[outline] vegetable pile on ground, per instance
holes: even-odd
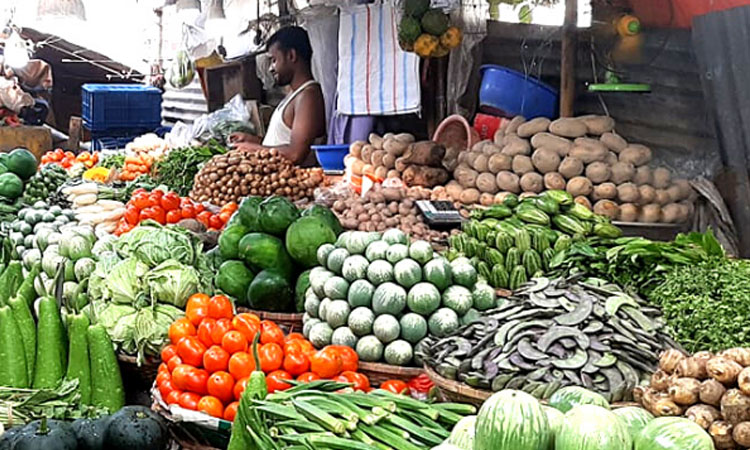
[[[11,220],[22,207],[22,198],[24,191],[24,185],[37,171],[37,161],[35,156],[30,152],[23,148],[18,148],[8,153],[0,153],[0,220],[4,221]]]
[[[65,170],[69,175],[79,174],[84,170],[96,166],[99,161],[99,152],[89,153],[87,150],[76,155],[72,152],[63,150],[59,148],[53,151],[49,151],[42,155],[41,162],[41,166],[57,166]]]
[[[659,369],[651,376],[650,385],[641,391],[638,399],[642,405],[656,416],[684,416],[707,430],[713,439],[717,449],[744,448],[750,447],[750,348],[733,348],[714,354],[707,352],[698,352],[691,356],[674,349],[666,351],[660,358]]]
[[[265,200],[259,197],[246,197],[219,239],[219,250],[223,261],[216,276],[216,285],[218,289],[234,298],[238,304],[258,310],[286,312],[301,312],[303,308],[303,295],[308,286],[306,271],[317,263],[316,253],[319,246],[326,243],[333,243],[341,230],[340,224],[333,213],[325,207],[315,205],[301,211],[285,197],[270,197]]]
[[[429,404],[383,390],[375,390],[369,393],[352,392],[348,384],[321,380],[308,383],[296,383],[286,391],[266,394],[262,376],[254,386],[251,379],[240,403],[228,450],[241,450],[249,448],[279,449],[290,448],[326,448],[372,450],[387,448],[402,450],[427,449],[439,444],[449,436],[449,431],[464,415],[477,412],[473,406],[451,403]]]
[[[461,256],[470,258],[480,274],[494,287],[515,289],[532,277],[548,273],[552,268],[559,254],[571,246],[573,237],[592,235],[615,238],[621,234],[621,230],[610,223],[607,219],[592,212],[573,200],[571,195],[563,191],[547,191],[540,195],[520,200],[513,194],[506,196],[503,204],[497,204],[485,209],[477,209],[472,212],[473,219],[463,224],[463,233],[451,236],[449,240],[451,250],[448,254],[449,259]]]
[[[288,380],[307,382],[324,378],[335,379],[354,384],[356,389],[366,391],[371,388],[367,377],[357,372],[358,360],[356,353],[351,348],[330,346],[318,351],[299,332],[286,335],[273,321],[261,320],[255,315],[248,313],[233,314],[231,301],[225,296],[210,297],[196,293],[188,302],[186,316],[178,319],[169,328],[171,344],[161,350],[162,363],[159,368],[156,384],[162,399],[168,405],[176,404],[186,409],[200,411],[215,417],[232,421],[237,411],[238,403],[253,371],[261,371],[270,392],[282,391],[291,387]]]
[[[524,193],[539,193],[545,190],[565,190],[599,214],[626,222],[657,222],[678,223],[685,222],[692,213],[694,192],[686,179],[672,179],[669,169],[662,167],[652,168],[648,165],[652,158],[652,152],[648,147],[638,144],[630,144],[614,132],[615,123],[612,118],[603,116],[586,116],[575,118],[562,118],[554,121],[544,118],[537,118],[527,121],[519,116],[498,131],[493,142],[483,141],[474,146],[471,152],[460,153],[454,175],[456,182],[446,186],[455,201],[475,203],[481,194],[494,195],[499,192]]]
[[[428,333],[439,336],[448,335],[458,328],[462,317],[476,315],[478,310],[486,310],[495,307],[495,291],[485,283],[477,282],[477,273],[467,260],[449,264],[447,260],[434,253],[430,244],[425,241],[409,242],[408,236],[398,229],[389,229],[382,234],[375,232],[343,232],[335,244],[325,244],[318,247],[317,258],[321,265],[311,270],[309,276],[310,286],[304,293],[305,314],[303,332],[317,348],[331,343],[355,348],[361,360],[371,362],[383,360],[391,365],[404,366],[412,364],[414,346],[418,346]]]
[[[28,205],[32,205],[38,201],[46,201],[52,192],[53,193],[68,180],[68,174],[60,165],[49,165],[40,166],[39,171],[30,178],[26,184],[22,201]]]
[[[666,333],[658,309],[646,306],[642,300],[622,292],[617,286],[598,280],[556,279],[539,278],[526,285],[499,307],[441,339],[431,338],[421,349],[427,364],[443,377],[461,381],[478,388],[496,391],[506,388],[523,390],[538,398],[548,398],[562,386],[584,386],[600,393],[610,401],[631,400],[633,390],[656,369],[659,354],[663,349],[678,346]]]
[[[195,177],[204,164],[215,156],[226,153],[227,149],[213,142],[210,142],[203,146],[173,149],[161,159],[156,161],[152,167],[152,171],[154,182],[158,184],[162,184],[167,186],[181,196],[187,196],[192,188]]]
[[[496,393],[483,404],[477,416],[467,416],[456,425],[448,439],[433,450],[467,450],[482,449],[505,450],[632,450],[710,450],[714,448],[711,439],[703,429],[686,419],[666,417],[655,418],[643,409],[635,407],[613,408],[600,396],[580,388],[566,388],[559,398],[550,400],[549,406],[543,405],[535,398],[521,391],[508,389]]]
[[[215,156],[205,164],[196,175],[190,197],[199,202],[208,202],[220,206],[230,202],[238,202],[245,196],[284,196],[293,200],[312,199],[314,190],[323,180],[323,172],[320,168],[305,169],[294,166],[290,161],[281,155],[275,149],[257,151],[232,150],[222,155]]]

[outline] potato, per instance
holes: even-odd
[[[494,202],[494,195],[489,193],[482,193],[480,194],[479,203],[483,206],[490,206],[495,203]]]
[[[370,133],[368,140],[373,147],[377,150],[382,150],[383,146],[383,143],[384,139],[380,136],[375,133]]]
[[[560,118],[550,123],[549,128],[550,132],[556,135],[569,138],[577,138],[585,135],[587,131],[586,125],[580,120],[573,118]]]
[[[619,220],[625,222],[636,222],[638,218],[639,212],[639,208],[635,204],[629,203],[624,204],[620,204],[620,211]]]
[[[595,200],[609,199],[609,200],[617,198],[617,189],[615,183],[607,182],[594,186],[592,197]]]
[[[735,348],[726,349],[718,353],[717,356],[721,356],[729,359],[736,362],[744,367],[750,366],[750,348],[735,347]],[[748,381],[750,381],[750,371],[748,371]],[[750,390],[747,391],[750,393]]]
[[[719,406],[722,397],[726,391],[726,388],[720,383],[712,378],[702,381],[699,392],[699,400],[706,404],[714,406]]]
[[[361,160],[366,164],[370,164],[371,160],[371,156],[374,151],[377,150],[371,145],[367,144],[362,147],[361,152]]]
[[[669,204],[662,206],[662,221],[665,223],[677,223],[681,222],[682,214],[682,205],[675,203],[669,203]]]
[[[597,161],[590,164],[586,167],[585,172],[586,177],[590,179],[592,183],[598,184],[605,182],[609,180],[611,175],[611,169],[606,163]]]
[[[692,405],[698,401],[699,390],[700,388],[700,383],[697,379],[684,377],[682,378],[678,378],[672,382],[668,390],[670,397],[676,404],[685,406]]]
[[[496,153],[489,157],[487,165],[489,171],[495,174],[501,171],[506,170],[511,170],[512,166],[512,157],[501,153]]]
[[[604,145],[612,151],[616,153],[620,153],[623,149],[627,147],[628,145],[627,141],[620,136],[612,132],[608,132],[601,135],[600,140]]]
[[[519,137],[525,138],[529,138],[533,136],[538,133],[547,131],[548,128],[551,122],[548,118],[542,117],[537,117],[526,122],[522,124],[517,128],[516,132]]]
[[[489,157],[500,152],[502,149],[502,147],[498,146],[491,142],[487,142],[482,149],[482,153],[488,156]]]
[[[647,204],[649,205],[642,206],[640,212],[638,219],[638,222],[645,223],[656,223],[661,221],[661,206],[657,204]]]
[[[400,178],[400,172],[394,169],[390,169],[387,174],[387,178]]]
[[[394,138],[399,141],[408,144],[415,142],[415,138],[412,134],[408,133],[402,133],[394,135]]]
[[[611,175],[610,179],[613,183],[617,184],[621,184],[632,180],[636,170],[634,166],[630,163],[618,162],[611,166]]]
[[[711,424],[720,418],[720,412],[712,406],[699,404],[690,407],[685,412],[685,417],[694,422],[703,428],[708,429]]]
[[[530,192],[539,193],[544,190],[544,184],[542,175],[535,172],[530,172],[523,175],[520,180],[520,186],[523,192]]]
[[[543,178],[544,184],[545,189],[550,190],[564,190],[566,186],[566,182],[564,177],[560,173],[556,172],[550,172],[545,174]]]
[[[476,180],[476,186],[480,192],[493,194],[497,193],[498,189],[495,179],[495,175],[488,172],[483,173],[479,174]]]
[[[623,162],[629,162],[636,166],[644,165],[650,162],[652,158],[652,154],[651,149],[643,145],[637,144],[631,144],[619,153],[619,160]]]
[[[587,209],[592,210],[592,205],[588,197],[584,196],[578,196],[574,198],[574,202],[581,205],[586,207]]]
[[[519,175],[519,176],[529,172],[534,172],[534,167],[531,158],[527,156],[523,155],[518,155],[513,158],[512,164],[512,168],[513,172]]]
[[[680,187],[676,185],[672,184],[666,190],[672,202],[676,202],[680,200],[681,200],[682,191]]]
[[[663,206],[671,202],[671,198],[669,194],[666,189],[656,189],[656,194],[655,203],[656,203]]]
[[[500,190],[509,192],[517,194],[521,192],[520,187],[520,180],[519,176],[512,172],[508,171],[502,171],[497,174],[496,179],[496,183]]]
[[[374,174],[377,180],[381,180],[381,181],[386,179],[388,170],[385,166],[379,166],[375,168]]]
[[[679,190],[679,200],[684,200],[689,199],[691,195],[693,190],[688,180],[681,178],[677,178],[672,180],[672,186],[676,186]]]
[[[563,175],[567,180],[582,174],[584,170],[584,166],[581,160],[577,158],[570,156],[568,156],[563,159],[559,166],[558,171],[561,175]]]
[[[505,137],[505,144],[501,152],[509,156],[513,157],[517,155],[529,155],[531,152],[531,147],[528,141],[520,138],[514,135]]]
[[[606,146],[599,141],[599,140],[586,137],[581,137],[574,140],[573,144],[579,146],[588,147],[594,149],[598,152],[601,152],[605,150],[609,151]]]
[[[605,216],[613,220],[617,219],[619,215],[619,206],[614,202],[607,199],[603,199],[596,202],[593,206],[593,212],[597,214]]]
[[[617,163],[619,161],[618,158],[617,154],[609,150],[606,158],[604,162],[610,167]]]
[[[560,164],[560,156],[555,150],[543,147],[536,149],[532,155],[532,162],[537,171],[544,174],[557,171]]]
[[[745,422],[741,422],[733,426],[732,437],[735,442],[742,447],[750,447],[750,420]]]
[[[669,387],[671,379],[670,375],[661,369],[657,369],[652,375],[650,379],[649,385],[650,387],[659,391],[666,391]]]
[[[688,357],[681,351],[673,348],[668,349],[663,351],[659,356],[659,369],[669,374],[673,373],[681,361]]]
[[[618,200],[622,203],[636,203],[639,199],[639,192],[637,187],[633,183],[627,182],[628,183],[623,183],[617,186]]]
[[[735,449],[736,447],[732,437],[733,425],[723,420],[716,420],[708,427],[708,432],[714,442],[714,447],[718,450],[731,449]]]
[[[587,133],[593,135],[602,135],[605,133],[611,132],[615,127],[615,123],[614,119],[608,116],[589,115],[577,118],[584,123],[587,129]]]
[[[663,167],[659,167],[653,170],[653,186],[657,189],[665,189],[669,187],[671,180],[671,175],[669,169]]]
[[[478,154],[473,160],[471,165],[476,171],[481,173],[488,171],[488,159],[487,155],[483,154]]]
[[[588,196],[593,190],[593,186],[590,180],[581,176],[577,176],[570,179],[567,183],[566,187],[566,191],[575,197],[576,196]]]
[[[695,207],[694,204],[688,201],[682,201],[678,203],[681,208],[680,215],[678,219],[679,223],[682,223],[687,221],[691,218],[695,211]]]
[[[363,141],[356,141],[350,145],[350,147],[349,154],[356,157],[356,158],[360,158],[362,149],[364,145],[366,145],[367,144]]]
[[[371,158],[371,162],[370,162],[373,166],[378,167],[383,166],[383,158],[386,153],[385,151],[381,150],[377,150],[372,152]],[[395,160],[394,163],[395,165]]]
[[[395,157],[401,156],[405,153],[410,143],[395,138],[387,140],[383,143],[383,150],[389,154]]]
[[[566,156],[569,150],[572,146],[572,142],[565,138],[557,136],[547,132],[542,132],[534,135],[531,139],[531,145],[535,148],[547,147],[554,150],[562,157]]]
[[[492,142],[488,140],[482,140],[473,145],[470,150],[473,152],[478,153],[482,153],[484,148],[486,144]]]
[[[477,172],[467,166],[459,165],[454,172],[454,177],[464,188],[468,188],[475,187],[478,174]]]
[[[644,185],[652,185],[653,181],[653,174],[651,168],[648,166],[641,166],[637,168],[632,180],[635,184],[639,186]]]
[[[456,180],[451,180],[446,184],[445,188],[446,192],[450,198],[454,201],[458,201],[463,188]]]
[[[638,186],[639,196],[638,204],[643,205],[655,202],[656,196],[656,190],[651,186],[646,184],[644,185]]]
[[[526,119],[522,116],[519,115],[514,117],[507,125],[504,130],[504,134],[505,136],[517,133],[517,130],[521,124],[525,123]]]
[[[479,201],[480,193],[477,189],[470,188],[462,191],[459,197],[459,201],[464,204],[468,205],[475,204]]]
[[[396,156],[392,154],[388,153],[386,153],[382,158],[382,165],[387,169],[392,169],[396,166],[395,165]]]
[[[505,135],[504,127],[502,125],[495,133],[493,137],[493,141],[495,145],[497,145],[501,147],[504,145],[503,143]]]
[[[720,403],[720,410],[725,420],[732,424],[736,424],[742,422],[750,421],[750,396],[746,396],[739,389],[729,389],[723,396]]]
[[[363,167],[362,171],[363,175],[368,176],[374,176],[375,166],[374,166],[370,164],[365,164]]]
[[[363,174],[363,170],[365,163],[359,159],[355,159],[351,167],[353,175],[361,176]]]
[[[585,164],[589,164],[598,161],[602,162],[606,160],[608,155],[608,150],[602,146],[603,147],[597,147],[585,145],[579,145],[575,144],[568,153],[568,156],[577,158]]]

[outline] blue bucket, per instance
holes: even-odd
[[[521,115],[528,119],[539,117],[556,118],[558,114],[558,92],[550,86],[524,74],[508,68],[496,65],[485,65],[480,68],[482,78],[479,93],[480,110],[495,115],[510,117]]]
[[[349,152],[349,145],[314,145],[310,147],[316,152],[316,157],[319,163],[324,170],[337,171],[342,171],[345,169],[344,158]]]

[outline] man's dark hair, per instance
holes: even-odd
[[[288,26],[280,29],[273,34],[267,41],[267,46],[269,49],[274,45],[278,45],[283,51],[295,50],[298,56],[308,64],[311,60],[313,51],[311,45],[308,34],[304,29],[298,26]]]

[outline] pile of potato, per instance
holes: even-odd
[[[345,158],[345,166],[351,169],[351,173],[358,176],[367,175],[381,181],[390,178],[400,178],[409,186],[432,187],[445,184],[450,176],[449,172],[455,168],[458,151],[446,148],[431,141],[416,142],[413,136],[407,133],[397,134],[387,134],[382,137],[374,133],[369,136],[369,142],[357,141],[350,145],[350,153]]]
[[[707,430],[712,437],[717,449],[750,448],[750,348],[733,348],[714,355],[708,352],[701,352],[688,356],[677,350],[671,349],[660,356],[659,369],[651,377],[650,385],[645,388],[635,388],[636,399],[655,416],[685,416]]]
[[[580,202],[598,213],[623,222],[668,223],[680,223],[686,221],[693,212],[694,193],[686,179],[673,179],[669,169],[662,167],[649,167],[653,152],[646,146],[628,143],[614,131],[616,121],[606,116],[583,116],[575,118],[562,118],[552,121],[546,118],[537,118],[527,121],[518,115],[496,132],[493,141],[483,141],[475,145],[470,152],[463,152],[458,155],[454,178],[446,187],[452,198],[465,204],[491,204],[502,199],[496,194],[505,192],[533,194],[552,189],[567,190]]]
[[[290,161],[281,155],[274,149],[264,149],[256,151],[235,150],[213,157],[196,175],[190,196],[194,201],[207,202],[220,206],[233,201],[238,203],[241,198],[249,195],[266,197],[274,195],[287,197],[294,201],[313,197],[314,190],[323,180],[323,173],[321,168],[304,169],[294,166]]]

